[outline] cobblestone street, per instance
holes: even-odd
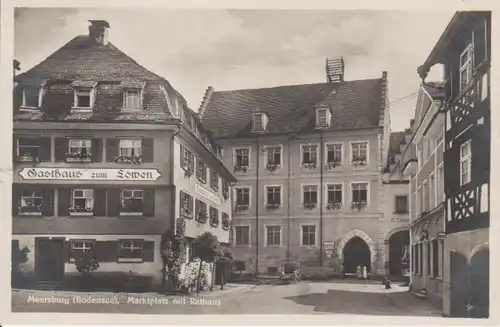
[[[440,316],[439,311],[432,307],[425,301],[414,296],[404,287],[396,285],[390,290],[384,290],[381,284],[371,282],[361,283],[342,282],[302,282],[298,284],[286,285],[229,285],[228,290],[203,293],[201,296],[192,295],[184,297],[180,296],[160,296],[152,294],[138,294],[132,295],[105,293],[97,293],[91,294],[68,292],[16,291],[12,292],[12,312],[81,312],[151,314],[233,314],[237,313],[272,314],[349,314],[372,315],[421,316]],[[73,299],[77,297],[91,299],[113,299],[118,303],[112,304],[75,304]],[[40,302],[57,300],[64,303],[56,304]]]

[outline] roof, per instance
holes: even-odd
[[[431,97],[434,100],[439,100],[444,99],[444,83],[442,82],[427,82],[424,84],[422,84],[422,86]]]
[[[226,91],[214,91],[208,99],[208,103],[203,104],[202,121],[205,127],[211,131],[213,136],[218,138],[227,137],[243,137],[251,134],[252,113],[256,111],[266,112],[268,119],[266,133],[274,134],[300,133],[314,130],[315,120],[315,108],[322,107],[330,108],[332,115],[330,130],[356,129],[361,128],[378,127],[385,98],[382,94],[384,77],[380,79],[371,79],[350,81],[337,83],[324,83],[282,86],[267,88]]]

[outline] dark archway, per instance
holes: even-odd
[[[370,262],[371,255],[369,247],[364,240],[359,237],[355,236],[348,241],[345,246],[343,250],[343,258],[344,272],[347,274],[356,274],[356,266],[366,266],[368,274],[370,273],[371,267],[371,260]]]
[[[470,277],[470,285],[469,292],[470,296],[469,303],[470,304],[469,317],[474,318],[489,318],[489,248],[484,248],[473,254],[472,258],[471,258],[469,267]]]
[[[399,277],[403,276],[403,270],[408,268],[410,260],[408,250],[405,254],[405,248],[407,251],[409,244],[409,231],[403,230],[393,234],[389,239],[389,275],[392,277]]]
[[[455,317],[467,317],[467,312],[468,284],[468,265],[467,258],[461,253],[454,251],[450,251],[450,285],[452,285],[450,292],[450,316]]]

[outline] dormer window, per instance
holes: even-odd
[[[80,109],[87,110],[92,108],[94,100],[96,82],[90,81],[75,81],[71,84],[74,88],[74,109]]]
[[[319,128],[329,127],[330,125],[331,118],[331,114],[328,108],[318,108],[320,109],[316,109],[316,127]]]
[[[126,89],[128,90],[124,90],[124,96],[123,109],[128,110],[140,110],[141,108],[141,90],[139,89]]]
[[[267,123],[267,117],[265,113],[255,113],[253,114],[252,131],[259,132],[265,131]]]
[[[27,86],[23,88],[22,101],[22,107],[31,108],[37,108],[41,107],[41,87],[37,86]]]

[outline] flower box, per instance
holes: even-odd
[[[72,211],[69,212],[70,216],[93,216],[93,212],[92,211],[90,212],[85,211],[83,212],[70,212]]]
[[[234,171],[237,172],[241,172],[246,173],[248,170],[248,166],[241,166],[237,165],[234,167]]]
[[[37,206],[33,205],[26,205],[24,206],[19,206],[18,209],[18,214],[21,215],[38,216],[42,214],[42,206],[40,205]]]
[[[188,208],[181,208],[181,215],[185,218],[192,219],[193,215],[192,216],[192,211]]]
[[[360,211],[366,208],[367,203],[365,202],[352,202],[352,208],[353,210],[358,209],[356,210]]]
[[[38,157],[33,157],[29,155],[18,156],[18,162],[38,162],[40,161]]]
[[[135,212],[121,211],[119,215],[122,216],[141,216],[144,214],[141,212],[137,212],[139,211]]]
[[[342,204],[339,202],[332,202],[327,204],[327,209],[330,210],[339,210],[341,208]]]
[[[302,167],[305,168],[312,169],[310,170],[315,169],[316,169],[317,164],[315,163],[317,162],[304,162],[303,164],[302,162]]]
[[[65,154],[66,160],[66,162],[91,162],[91,157],[93,156],[89,153],[74,152],[70,152]]]
[[[229,230],[230,224],[230,222],[228,218],[223,218],[222,225],[223,230]]]
[[[114,159],[115,163],[124,164],[141,164],[142,162],[142,157],[140,156],[119,156]]]
[[[267,169],[269,172],[273,172],[277,170],[280,166],[281,165],[270,163],[267,164]]]
[[[356,167],[363,166],[365,166],[367,162],[366,161],[366,157],[354,157],[352,161],[352,165]]]
[[[266,208],[271,210],[278,209],[280,206],[280,204],[272,203],[268,203],[266,206]]]
[[[217,227],[219,226],[219,222],[218,219],[211,219],[210,221],[210,225],[213,227]]]
[[[330,169],[334,169],[341,166],[341,162],[339,161],[332,161],[334,162],[329,162],[326,164],[326,168],[332,170]]]
[[[248,210],[249,206],[248,205],[244,205],[238,204],[236,206],[236,211],[244,211]]]
[[[24,216],[41,216],[42,214],[42,212],[41,211],[25,212],[19,211],[18,214]]]
[[[316,208],[317,204],[313,202],[305,202],[304,204],[304,208],[308,209],[312,209]]]
[[[201,223],[206,223],[207,219],[207,214],[202,212],[198,212],[196,215],[196,220]]]
[[[91,158],[66,158],[66,162],[72,162],[85,163],[89,163],[91,162]]]

